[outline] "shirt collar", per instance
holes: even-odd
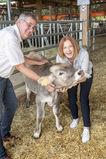
[[[16,35],[20,42],[22,42],[22,39],[18,28],[16,24],[15,23],[14,27]]]

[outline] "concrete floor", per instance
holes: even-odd
[[[20,73],[13,74],[10,78],[11,81],[14,87],[15,92],[17,97],[18,98],[24,95],[25,95],[26,91],[25,90],[25,84],[24,86],[23,83],[24,83],[24,79],[23,74],[19,72]],[[22,83],[23,86],[20,86]],[[20,87],[18,88],[17,89],[18,86]]]

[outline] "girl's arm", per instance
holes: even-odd
[[[83,53],[82,51],[81,57],[82,55],[81,62],[81,68],[84,72],[86,78],[90,78],[89,69],[89,55],[87,51],[85,49]]]

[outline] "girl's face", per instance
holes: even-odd
[[[63,52],[66,57],[70,59],[73,59],[74,55],[73,57],[74,53],[74,49],[71,42],[68,40],[66,40],[63,45]]]

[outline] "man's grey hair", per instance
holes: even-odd
[[[17,23],[19,19],[24,20],[29,17],[30,17],[35,20],[35,16],[33,14],[29,13],[22,13],[18,18],[16,22]]]

